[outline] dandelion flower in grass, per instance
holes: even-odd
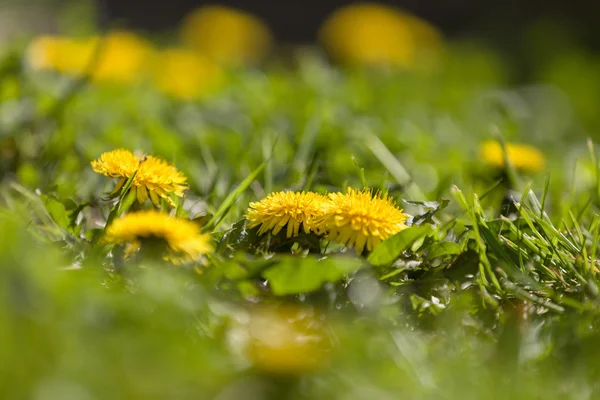
[[[326,199],[323,195],[310,192],[276,192],[269,195],[260,201],[256,202],[250,203],[246,218],[250,221],[249,228],[260,226],[258,233],[260,236],[271,229],[273,234],[277,234],[286,226],[286,237],[290,238],[298,235],[300,231],[300,226],[305,233],[317,230],[313,224],[315,218],[322,215],[323,206]]]
[[[98,39],[91,41],[90,45],[94,47],[94,53],[97,45],[98,56],[98,60],[91,73],[92,80],[99,82],[114,82],[127,83],[132,82],[139,78],[143,73],[154,51],[148,42],[133,33],[124,31],[114,31],[105,36],[100,43]]]
[[[153,71],[153,82],[157,89],[166,94],[184,100],[190,100],[201,97],[214,91],[220,86],[224,79],[224,73],[213,61],[205,56],[189,51],[178,49],[167,49],[159,53],[156,58],[156,62]]]
[[[262,371],[279,374],[300,374],[313,371],[327,365],[331,354],[332,344],[327,334],[327,326],[325,321],[313,308],[288,305],[273,307],[262,307],[251,309],[239,326],[234,326],[232,333],[239,332],[245,334],[237,337],[244,337],[242,341],[238,338],[238,345],[246,357],[254,366]]]
[[[329,200],[326,204],[324,214],[316,223],[326,230],[329,239],[355,248],[361,254],[365,248],[370,252],[384,240],[406,228],[405,223],[408,217],[395,204],[391,198],[378,193],[374,195],[370,190],[359,191],[349,188],[347,193],[332,193],[328,195]]]
[[[138,203],[142,204],[150,198],[155,205],[159,206],[161,197],[171,206],[176,206],[170,195],[182,197],[187,187],[187,178],[173,166],[163,160],[149,155],[143,160],[138,159],[132,152],[122,149],[118,149],[107,153],[103,153],[98,160],[92,161],[91,165],[94,171],[108,177],[119,178],[119,182],[111,194],[116,194],[125,184],[129,178],[135,174],[132,182],[131,189],[136,191]]]
[[[160,240],[164,242],[173,254],[183,260],[194,260],[213,251],[210,235],[201,233],[199,226],[192,221],[174,217],[168,214],[153,210],[149,210],[126,214],[121,218],[114,221],[106,230],[105,242],[115,244],[126,244],[137,248],[143,245],[144,241]]]
[[[545,168],[545,158],[542,152],[538,149],[530,145],[513,143],[505,143],[506,155],[516,169],[525,172],[538,172]],[[492,140],[487,140],[482,143],[480,147],[480,157],[484,162],[493,167],[501,169],[505,167],[505,156],[503,148],[499,142]]]
[[[181,29],[181,36],[183,43],[199,53],[207,56],[221,65],[236,66],[260,61],[267,53],[272,43],[271,33],[266,25],[259,19],[253,15],[244,11],[220,5],[206,5],[192,12],[184,19]]]
[[[395,7],[382,4],[364,3],[357,3],[348,5],[337,10],[325,21],[319,32],[319,38],[320,42],[332,57],[337,61],[351,65],[382,65],[398,67],[407,67],[420,66],[423,62],[428,62],[442,50],[442,39],[438,31],[431,25],[415,16],[403,12]]]

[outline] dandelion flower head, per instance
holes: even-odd
[[[545,166],[545,158],[542,152],[538,149],[529,145],[513,143],[505,143],[507,157],[516,169],[525,172],[537,172],[543,170]],[[499,142],[492,140],[487,140],[482,143],[480,147],[480,157],[484,162],[493,167],[501,169],[505,167],[505,159],[504,150]]]
[[[329,239],[355,248],[361,254],[365,248],[370,252],[384,240],[406,228],[405,223],[408,217],[398,208],[390,197],[374,194],[369,190],[360,191],[349,188],[347,193],[332,193],[328,195],[329,201],[326,205],[324,214],[318,222],[326,230]]]
[[[94,47],[98,46],[99,58],[91,73],[91,78],[96,81],[107,81],[127,83],[135,80],[141,76],[147,62],[152,55],[153,51],[150,45],[144,40],[131,32],[121,31],[110,32],[99,44],[97,40],[91,43]]]
[[[132,152],[122,149],[118,149],[110,152],[103,153],[98,160],[92,161],[91,165],[94,171],[106,176],[120,179],[112,194],[117,193],[134,173],[131,190],[136,190],[138,203],[142,204],[149,198],[158,207],[160,198],[164,199],[171,207],[175,206],[170,193],[182,198],[187,187],[187,178],[173,166],[160,158],[148,156],[143,160],[138,159]]]
[[[319,39],[321,43],[331,56],[338,61],[352,65],[383,65],[399,67],[408,67],[419,66],[421,61],[430,62],[442,51],[442,41],[441,36],[437,29],[422,19],[389,5],[372,3],[355,3],[343,7],[335,11],[324,23],[319,32]]]
[[[223,80],[224,75],[220,68],[210,59],[195,52],[178,49],[168,49],[159,53],[156,58],[156,63],[153,73],[153,81],[157,89],[168,95],[185,100],[189,100],[200,97],[205,94],[210,93],[212,89],[217,88]]]
[[[401,14],[393,7],[374,4],[354,4],[342,8],[334,12],[325,22],[321,29],[319,36],[321,42],[332,57],[339,61],[349,64],[380,64],[407,67],[413,63],[415,54],[415,44],[409,27],[403,19]]]
[[[125,214],[122,218],[115,220],[106,230],[105,242],[115,244],[128,244],[138,248],[144,239],[159,239],[164,241],[172,252],[185,259],[194,260],[213,251],[210,235],[201,233],[198,225],[191,221],[174,217],[168,214],[153,210]]]
[[[322,195],[310,192],[278,192],[270,194],[258,202],[253,202],[249,204],[249,208],[246,217],[250,222],[249,227],[261,226],[257,234],[261,235],[270,230],[276,235],[286,226],[286,237],[289,238],[299,235],[301,225],[305,234],[316,230],[316,226],[313,224],[315,217],[321,216],[324,203],[327,199]]]
[[[210,5],[201,7],[187,16],[184,21],[181,30],[182,41],[200,54],[206,55],[216,62],[222,65],[239,65],[256,62],[263,58],[270,48],[272,40],[269,30],[265,24],[254,16],[246,12],[225,6]]]
[[[326,327],[323,319],[312,309],[287,305],[278,307],[260,308],[250,310],[245,328],[246,335],[245,352],[249,360],[258,368],[262,370],[277,373],[304,373],[312,371],[328,363],[331,347],[331,343],[326,334]]]

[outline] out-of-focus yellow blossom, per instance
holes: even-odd
[[[538,149],[530,145],[513,143],[506,143],[505,145],[508,159],[516,169],[525,172],[537,172],[545,169],[545,158],[542,152]],[[480,147],[480,158],[489,165],[496,168],[505,168],[505,156],[501,145],[497,141],[491,140],[487,140],[482,143]]]
[[[92,75],[92,79],[99,81],[107,81],[111,80],[123,82],[131,82],[141,75],[153,52],[149,44],[139,37],[129,32],[113,32],[106,36],[100,47],[98,64],[93,70]]]
[[[242,325],[234,327],[230,334],[230,338],[236,342],[232,343],[233,350],[240,352],[256,368],[269,373],[293,375],[312,371],[326,364],[331,355],[332,345],[325,332],[325,321],[313,308],[285,305],[271,308],[263,307],[250,310]]]
[[[429,58],[441,50],[441,36],[433,26],[415,16],[402,12],[394,7],[375,3],[358,3],[346,6],[334,12],[324,23],[319,33],[319,40],[324,47],[335,60],[350,65],[387,65],[399,67],[410,67],[417,66],[425,57]]]
[[[27,59],[32,68],[36,70],[59,69],[58,63],[61,58],[61,54],[64,50],[63,49],[68,40],[65,38],[45,35],[34,38],[29,44],[27,51]]]
[[[301,227],[304,232],[308,233],[316,230],[313,224],[314,218],[322,215],[324,203],[327,199],[322,195],[310,192],[279,192],[270,194],[259,202],[250,203],[246,218],[250,221],[249,228],[260,226],[258,233],[260,236],[271,229],[274,235],[287,226],[286,233],[287,238],[298,236]]]
[[[174,97],[186,100],[197,98],[209,93],[216,88],[222,83],[224,76],[223,71],[212,61],[208,58],[200,55],[193,52],[179,49],[169,49],[161,52],[157,55],[153,73],[153,79],[156,86],[160,91]]]
[[[405,224],[408,217],[401,209],[397,208],[393,200],[388,196],[383,197],[379,194],[374,194],[369,190],[360,191],[349,188],[347,193],[332,193],[328,195],[329,200],[325,205],[323,216],[315,219],[314,225],[326,231],[329,239],[355,248],[359,254],[365,250],[371,251],[387,238],[407,228]]]
[[[115,31],[108,34],[104,37],[74,38],[55,36],[41,36],[32,41],[28,50],[28,58],[32,68],[55,70],[69,75],[78,76],[89,74],[90,78],[97,82],[109,82],[128,83],[133,81],[141,75],[144,67],[152,53],[150,45],[141,38],[130,32]]]
[[[238,65],[260,61],[266,54],[271,46],[272,39],[268,27],[256,17],[246,12],[223,6],[212,5],[202,7],[191,13],[185,19],[181,28],[181,36],[184,43],[200,53],[209,57],[219,64],[230,65]]]
[[[185,261],[193,261],[213,251],[210,235],[206,234],[201,234],[200,227],[192,221],[174,217],[154,210],[148,210],[128,214],[114,221],[107,227],[105,239],[106,243],[121,244],[127,244],[130,249],[137,249],[143,246],[143,241],[155,239],[164,241],[172,253],[164,255],[170,260]]]
[[[119,149],[103,153],[99,159],[91,162],[92,167],[94,171],[103,175],[120,179],[112,193],[116,194],[135,173],[130,190],[135,190],[138,202],[143,205],[149,198],[158,208],[161,198],[174,208],[175,204],[169,195],[182,197],[187,187],[187,178],[173,166],[163,160],[152,156],[148,156],[141,160],[127,150]]]

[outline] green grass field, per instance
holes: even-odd
[[[590,399],[599,397],[600,360],[599,295],[600,180],[597,148],[600,83],[597,57],[574,52],[535,65],[527,84],[516,83],[510,62],[483,45],[453,43],[436,68],[404,70],[346,68],[330,63],[319,49],[303,49],[271,59],[261,66],[226,70],[220,86],[199,99],[179,100],[159,92],[145,78],[126,85],[102,84],[54,72],[33,70],[26,62],[22,45],[4,49],[0,64],[0,392],[5,399],[495,399]],[[388,194],[409,217],[406,228],[362,254],[322,233],[260,233],[245,220],[250,204],[278,191],[346,192],[347,188]],[[104,227],[142,209],[158,209],[193,222],[214,249],[193,260],[164,260],[164,241],[144,238],[134,247],[109,242]],[[96,173],[90,164],[102,154],[120,148],[161,158],[186,176],[189,188],[183,197],[172,195],[139,204],[133,175],[110,197],[118,180]],[[514,143],[529,144],[543,153],[543,162],[528,168],[532,155],[504,153]],[[481,156],[481,144],[497,140],[502,167]]]

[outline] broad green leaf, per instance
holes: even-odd
[[[302,293],[314,291],[318,289],[324,284],[328,282],[338,282],[345,276],[359,269],[363,263],[360,259],[348,257],[330,257],[319,260],[314,257],[301,258],[289,256],[281,258],[279,263],[263,272],[262,276],[267,279],[272,290],[275,295],[286,295]]]
[[[461,246],[453,242],[438,242],[440,243],[435,243],[430,246],[427,254],[427,258],[430,259],[451,255],[459,255],[462,251]]]
[[[64,229],[68,228],[70,223],[70,219],[69,214],[66,209],[64,204],[57,200],[51,197],[42,195],[41,197],[46,209],[50,215],[57,225]]]
[[[403,251],[407,250],[416,240],[430,233],[433,229],[431,225],[421,225],[419,226],[413,226],[398,233],[385,241],[375,248],[368,258],[368,262],[375,266],[388,265],[397,259]]]

